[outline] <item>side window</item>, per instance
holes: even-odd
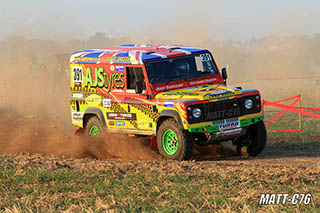
[[[143,74],[142,68],[138,67],[128,67],[126,68],[127,76],[127,89],[135,89],[136,83],[137,82],[142,82],[143,86],[143,90],[146,90],[146,87],[145,78]]]

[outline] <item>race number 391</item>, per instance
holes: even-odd
[[[82,83],[82,66],[74,66],[73,69],[73,82],[76,84]]]

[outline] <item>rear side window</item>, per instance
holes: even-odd
[[[137,82],[142,82],[143,86],[143,90],[146,90],[146,87],[145,78],[143,74],[142,68],[140,67],[128,67],[126,68],[127,76],[127,89],[135,89],[136,83]]]

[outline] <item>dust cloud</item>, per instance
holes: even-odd
[[[71,125],[71,119],[69,101],[69,82],[68,61],[71,54],[77,48],[82,48],[81,41],[71,41],[70,44],[62,44],[58,42],[49,40],[27,40],[22,36],[11,36],[6,41],[0,42],[1,49],[0,54],[1,69],[0,88],[0,153],[10,153],[23,152],[36,153],[81,158],[89,157],[103,159],[127,159],[144,160],[161,159],[160,155],[149,147],[150,140],[129,137],[125,135],[107,135],[94,141],[85,140],[84,137],[73,135],[77,128]],[[88,46],[94,45],[94,42],[99,43],[99,34],[97,34],[93,42],[89,40]],[[67,48],[76,43],[78,43],[77,47],[73,48]]]

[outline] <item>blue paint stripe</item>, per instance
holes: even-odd
[[[135,47],[135,44],[124,44],[122,45],[118,45],[121,47]]]
[[[73,53],[72,55],[75,54],[82,53],[91,52],[95,52],[95,50],[81,50],[83,51],[78,51]]]
[[[86,62],[82,61],[76,61],[73,63],[78,64],[96,64],[99,62],[97,61],[90,61]]]
[[[149,54],[145,54],[143,53],[141,57],[142,57],[142,61],[145,62],[143,61],[149,60],[160,59],[161,57],[157,55]]]
[[[197,53],[203,52],[206,51],[207,53],[207,50],[203,49],[196,49],[190,48],[186,48],[182,47],[184,48],[179,48],[182,50],[191,52],[192,54]]]
[[[104,52],[93,52],[95,53],[90,53],[83,56],[81,57],[98,57]]]

